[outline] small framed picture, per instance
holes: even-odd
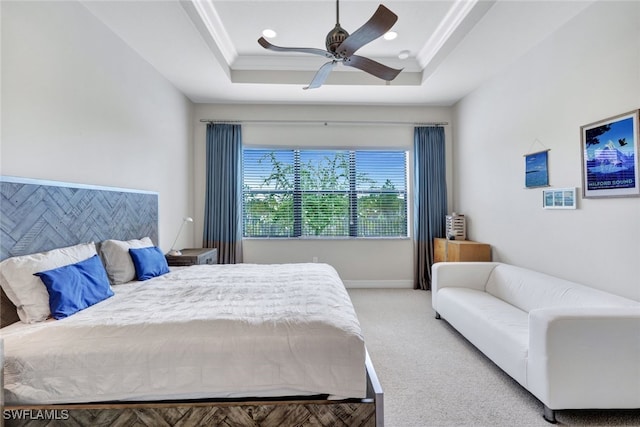
[[[576,187],[570,188],[561,188],[547,189],[543,190],[543,209],[576,209]]]
[[[549,185],[548,164],[548,150],[538,152],[525,155],[525,187],[528,188],[540,187]]]
[[[640,196],[638,150],[640,136],[638,123],[640,109],[593,123],[581,127],[581,140],[583,191],[583,197],[588,198],[621,197],[635,197]]]

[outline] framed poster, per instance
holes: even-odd
[[[621,197],[629,197],[640,196],[638,153],[638,147],[640,138],[638,126],[640,109],[590,124],[581,127],[581,141],[583,193],[584,198]]]
[[[576,187],[571,188],[559,188],[543,190],[543,209],[576,209]]]
[[[528,188],[541,187],[549,185],[548,169],[548,150],[542,151],[525,155],[525,187]]]

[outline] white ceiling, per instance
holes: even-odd
[[[84,0],[83,5],[195,103],[282,103],[406,105],[451,105],[542,41],[588,5],[593,0],[446,0],[410,1],[382,0],[384,5],[399,16],[393,28],[399,36],[391,42],[380,38],[361,48],[356,54],[369,57],[389,66],[404,69],[396,79],[388,84],[361,71],[341,66],[336,68],[321,89],[303,90],[326,59],[318,56],[267,51],[256,43],[263,29],[271,28],[279,34],[269,42],[279,46],[324,48],[324,38],[336,23],[336,3],[332,0],[247,1],[229,0],[176,0],[106,1]],[[342,0],[340,4],[340,25],[351,34],[372,16],[380,2],[364,0]],[[411,51],[408,59],[400,60],[397,56],[402,49]]]

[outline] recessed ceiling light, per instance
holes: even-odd
[[[394,40],[398,35],[398,33],[394,31],[390,31],[386,33],[385,32],[384,36],[383,36],[385,40]]]
[[[410,56],[410,51],[408,50],[403,50],[398,54],[398,58],[403,60],[406,59]]]
[[[266,38],[274,38],[278,35],[277,34],[274,30],[269,29],[265,29],[264,31],[263,29],[262,35]]]

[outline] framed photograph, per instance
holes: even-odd
[[[581,139],[583,194],[583,198],[624,197],[640,196],[638,155],[639,156],[638,146],[640,138],[639,129],[639,109],[631,112],[623,114],[590,124],[581,127]]]
[[[549,189],[543,190],[543,209],[576,209],[576,187],[571,188],[565,188]]]
[[[538,152],[525,155],[525,187],[530,188],[548,186],[549,184],[548,169],[548,150]]]

